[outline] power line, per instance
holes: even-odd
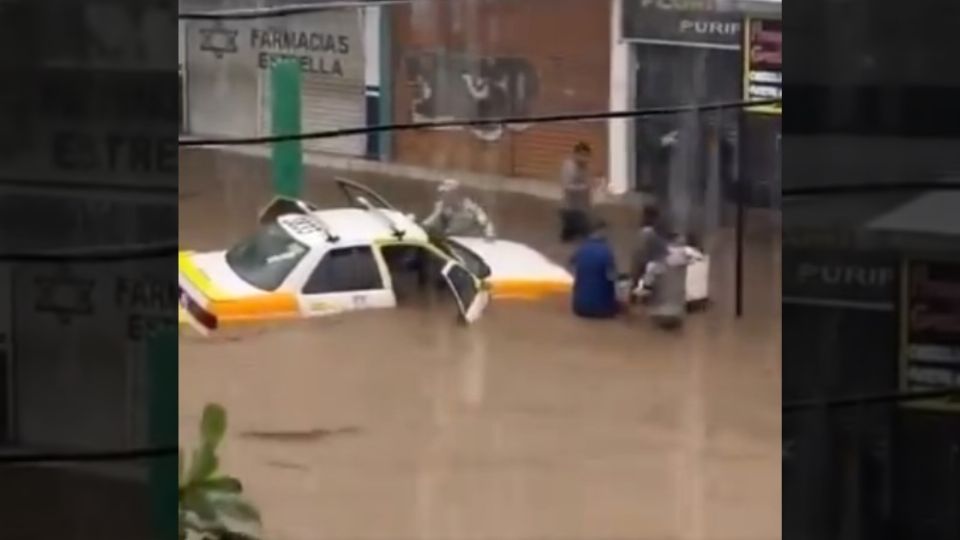
[[[34,180],[0,179],[0,189],[12,188],[18,190],[38,192],[53,190],[68,191],[110,193],[125,195],[131,194],[142,195],[173,195],[178,194],[179,188],[175,186],[154,186],[128,185],[106,182],[81,182],[46,180]]]
[[[899,403],[915,401],[943,399],[960,399],[960,388],[923,391],[900,392],[855,396],[836,398],[824,400],[820,399],[802,400],[784,404],[782,409],[783,413],[798,412],[814,409],[831,409],[855,407],[865,405],[891,403]]]
[[[923,182],[892,182],[849,184],[836,184],[821,186],[782,189],[781,194],[782,198],[834,195],[846,195],[888,193],[944,190],[951,191],[960,189],[960,182],[925,181]]]
[[[0,455],[0,465],[49,463],[86,462],[101,462],[138,461],[170,457],[178,455],[179,449],[175,447],[147,447],[142,448],[123,450],[113,450],[92,452],[50,453],[33,453]]]
[[[406,6],[429,1],[431,4],[460,2],[462,0],[330,0],[311,4],[300,4],[284,6],[223,9],[218,9],[207,11],[191,11],[178,13],[178,19],[183,20],[241,20],[274,18],[323,12],[334,9],[376,7]],[[503,1],[509,2],[514,0],[485,0],[489,2]],[[548,2],[551,0],[538,0],[544,2]]]
[[[414,4],[414,0],[376,0],[370,1],[352,0],[324,2],[317,4],[305,4],[286,6],[261,8],[261,7],[178,13],[178,19],[183,20],[243,20],[273,18],[324,12],[335,9],[373,7]]]
[[[62,251],[58,252],[16,252],[0,253],[0,262],[58,262],[62,263],[79,262],[93,263],[98,262],[118,262],[130,260],[159,258],[172,256],[179,253],[179,246],[175,243],[159,243],[136,246],[109,247],[88,249],[71,252]]]
[[[696,112],[718,111],[781,103],[781,98],[767,100],[745,100],[680,106],[585,113],[571,113],[535,116],[516,116],[479,119],[462,119],[377,125],[284,135],[230,138],[188,139],[178,139],[179,147],[242,145],[269,144],[277,142],[344,137],[384,132],[461,127],[482,127],[523,124],[555,123],[582,120],[605,120],[609,119],[651,117]]]

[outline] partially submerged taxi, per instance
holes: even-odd
[[[443,284],[457,305],[460,320],[469,324],[480,318],[491,297],[532,300],[569,292],[573,280],[569,272],[530,247],[512,241],[471,238],[432,238],[411,215],[402,213],[368,188],[340,178],[337,183],[350,204],[345,208],[321,209],[300,200],[277,198],[261,213],[258,230],[228,250],[199,253],[187,250],[179,253],[180,320],[205,333],[236,323],[335,315],[357,310],[391,308],[429,287]]]

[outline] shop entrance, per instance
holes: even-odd
[[[739,111],[733,109],[724,111],[694,112],[635,119],[635,190],[654,195],[665,208],[669,208],[674,224],[688,234],[703,234],[709,222],[719,223],[721,197],[729,192],[736,175]],[[742,63],[739,50],[673,45],[635,44],[634,103],[637,108],[652,108],[734,101],[740,100]]]
[[[742,146],[740,167],[741,177],[746,187],[745,199],[746,204],[753,207],[778,209],[780,205],[781,179],[781,145],[782,121],[779,115],[745,112],[743,117],[741,142]]]

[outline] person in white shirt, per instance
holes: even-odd
[[[693,261],[687,251],[686,243],[683,237],[675,234],[666,247],[666,251],[662,257],[648,263],[643,280],[643,286],[649,293],[647,300],[649,314],[652,320],[661,327],[671,329],[680,327],[683,323],[686,312],[686,291],[687,269]]]
[[[431,233],[446,236],[482,237],[491,240],[495,239],[496,233],[493,223],[481,206],[476,203],[464,193],[458,181],[453,179],[447,179],[441,183],[438,189],[438,198],[431,213],[423,222],[423,226]]]

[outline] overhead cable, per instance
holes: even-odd
[[[137,461],[177,456],[180,450],[175,447],[146,447],[133,449],[83,452],[64,452],[9,454],[0,455],[0,466],[5,465],[49,463],[85,462],[104,462]]]
[[[846,195],[886,193],[930,191],[936,191],[940,190],[951,191],[960,189],[960,182],[954,181],[949,182],[933,181],[925,181],[923,182],[889,182],[846,184],[832,184],[828,185],[793,188],[782,188],[781,193],[782,198],[803,197],[811,197],[827,195]]]
[[[960,400],[960,388],[914,391],[853,396],[829,399],[818,399],[802,400],[784,404],[782,409],[784,413],[806,411],[820,409],[832,409],[856,407],[867,405],[902,403],[931,400]]]
[[[193,12],[186,12],[178,13],[178,19],[183,20],[241,20],[275,18],[323,12],[335,9],[373,7],[414,4],[415,0],[374,0],[370,1],[354,0],[342,0],[317,3],[272,7],[240,8]]]
[[[606,120],[610,119],[651,117],[696,112],[717,111],[767,105],[781,104],[781,98],[767,100],[746,100],[666,107],[580,113],[570,113],[534,116],[513,116],[505,117],[443,120],[377,125],[284,135],[259,136],[228,138],[182,138],[177,142],[180,147],[244,145],[266,144],[290,141],[335,138],[386,132],[459,127],[483,127],[519,124],[525,125],[534,124],[567,122],[585,120]]]
[[[177,243],[157,243],[128,246],[87,248],[82,250],[70,251],[13,252],[0,253],[0,262],[60,262],[64,263],[77,262],[109,262],[142,259],[149,259],[173,256],[179,253],[179,247]]]

